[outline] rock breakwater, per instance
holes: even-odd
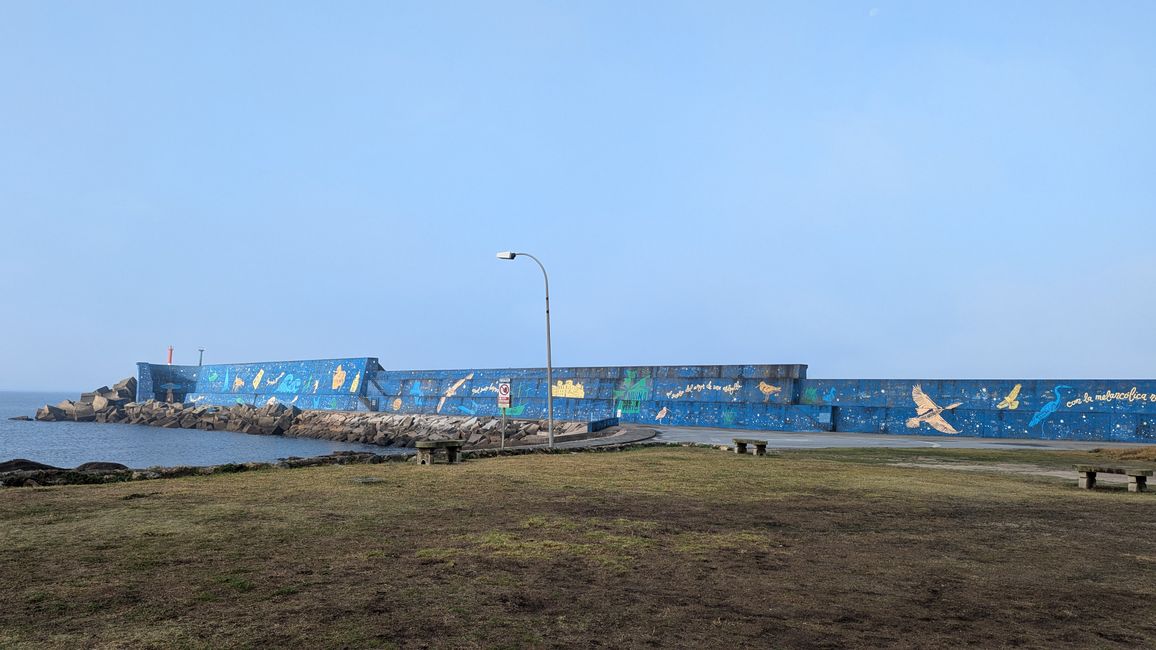
[[[83,394],[78,401],[67,400],[54,406],[45,406],[37,411],[36,421],[67,421],[134,424],[159,427],[238,432],[261,435],[278,435],[398,447],[413,447],[418,440],[463,440],[467,448],[485,448],[499,446],[504,441],[506,445],[542,444],[546,441],[547,422],[538,420],[508,420],[503,430],[501,418],[430,415],[408,415],[372,412],[311,411],[276,403],[258,407],[250,405],[214,406],[163,402],[152,400],[141,402],[132,401],[136,388],[135,377],[119,382],[111,388],[105,387]],[[585,422],[555,422],[556,437],[582,433],[588,429]]]

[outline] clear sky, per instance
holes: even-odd
[[[136,361],[162,362],[173,344],[177,363],[194,363],[201,346],[207,363],[376,355],[387,369],[541,366],[545,355],[541,273],[531,260],[498,261],[495,252],[510,249],[536,254],[550,271],[555,365],[808,363],[812,378],[1122,378],[1155,376],[1156,202],[1156,2],[663,2],[2,2],[0,12],[0,389],[86,389],[134,374]]]

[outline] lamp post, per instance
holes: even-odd
[[[545,284],[546,326],[547,360],[547,385],[548,427],[548,447],[552,449],[554,445],[552,397],[553,386],[552,373],[550,318],[548,274],[540,261],[531,254],[505,251],[497,253],[497,259],[512,260],[520,255],[528,257],[536,262],[543,272]]]
[[[199,367],[203,365],[203,352],[206,350],[203,348],[198,348],[199,356],[198,361],[198,365]]]

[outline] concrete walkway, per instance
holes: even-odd
[[[647,426],[645,430],[657,430],[658,434],[653,440],[660,442],[688,442],[731,446],[733,438],[748,438],[767,439],[771,448],[829,448],[870,447],[939,448],[1037,449],[1074,450],[1097,448],[1146,446],[1142,443],[1121,443],[1090,441],[984,438],[953,436],[917,436],[897,434],[881,434],[822,432],[786,432],[712,428]]]
[[[654,427],[625,427],[608,436],[561,442],[556,442],[555,449],[571,449],[632,444],[654,439],[658,433]],[[547,444],[535,444],[533,445],[524,445],[508,446],[507,449],[541,449],[546,448]]]

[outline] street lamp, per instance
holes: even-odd
[[[543,272],[545,284],[546,326],[547,360],[547,385],[548,425],[548,447],[552,449],[554,445],[552,397],[553,386],[552,377],[551,343],[550,326],[549,291],[548,278],[545,268],[539,260],[531,254],[505,251],[497,253],[497,258],[503,260],[512,260],[520,255],[528,257],[536,262]]]

